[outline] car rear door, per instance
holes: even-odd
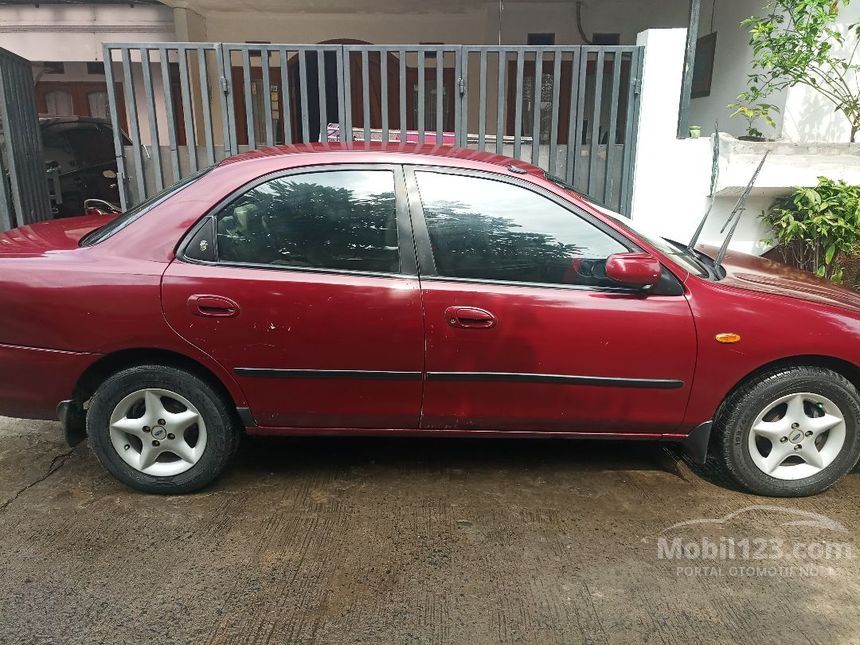
[[[426,379],[421,426],[430,429],[467,429],[633,434],[672,433],[682,421],[692,380],[696,354],[696,339],[691,311],[677,279],[667,272],[659,289],[651,293],[614,287],[602,272],[608,255],[636,249],[631,242],[556,196],[512,176],[415,167],[406,170],[420,268],[426,333]]]
[[[415,260],[401,167],[372,165],[314,167],[263,178],[233,194],[199,224],[163,277],[164,313],[175,330],[233,372],[247,396],[255,421],[261,426],[311,428],[417,428],[421,396],[424,340]]]

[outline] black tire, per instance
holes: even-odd
[[[111,376],[100,386],[91,400],[87,415],[87,431],[93,451],[104,468],[120,481],[133,488],[147,493],[166,494],[180,494],[192,492],[206,486],[223,473],[238,447],[241,434],[233,412],[225,401],[210,385],[191,373],[171,367],[158,365],[142,365],[123,370]],[[155,476],[139,471],[121,458],[110,439],[110,419],[115,408],[126,396],[145,388],[165,389],[180,395],[195,406],[205,421],[207,440],[203,454],[189,470],[172,476]]]
[[[827,489],[856,466],[860,457],[860,397],[855,386],[843,376],[831,370],[819,367],[801,366],[772,369],[750,379],[735,390],[723,403],[715,421],[711,444],[711,452],[722,471],[747,491],[760,495],[778,497],[799,497],[817,494]],[[835,459],[821,471],[804,479],[790,480],[780,479],[767,474],[755,464],[748,448],[749,435],[757,416],[772,402],[784,396],[807,391],[827,398],[837,405],[845,420],[846,432],[844,444]]]

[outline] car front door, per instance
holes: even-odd
[[[407,170],[421,278],[426,335],[426,380],[421,424],[422,428],[634,434],[670,434],[682,421],[692,380],[697,349],[692,315],[680,282],[664,269],[666,283],[655,293],[619,288],[604,276],[606,257],[636,249],[632,243],[563,200],[527,182],[507,176],[415,167]]]
[[[168,321],[181,335],[233,371],[248,400],[257,425],[268,427],[310,427],[417,428],[420,408],[424,341],[415,259],[400,167],[372,165],[317,167],[265,178],[236,192],[199,223],[163,278],[163,303]]]

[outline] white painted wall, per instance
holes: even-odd
[[[0,5],[0,45],[31,61],[98,61],[102,59],[102,42],[171,41],[175,39],[172,9],[161,5],[93,5],[35,4],[31,5]]]
[[[685,29],[649,30],[639,34],[637,44],[645,46],[645,54],[631,219],[670,239],[688,241],[707,208],[711,177],[712,155],[712,142],[711,138],[695,139],[677,139],[677,116],[686,37]],[[743,215],[730,248],[748,252],[761,253],[768,249],[761,241],[769,234],[758,218],[759,213],[772,202],[773,196],[754,196],[747,203],[747,212]],[[718,244],[722,238],[719,230],[738,198],[730,194],[717,197],[707,225],[700,239],[704,243]]]
[[[803,86],[795,86],[788,90],[783,119],[782,138],[789,141],[802,142],[848,142],[850,138],[850,124],[843,114],[834,111],[834,104],[813,89]],[[857,41],[849,25],[860,22],[860,1],[840,9],[839,20],[839,28],[846,37],[846,44],[838,50],[841,54],[849,56]],[[857,74],[852,74],[847,79],[849,85],[856,88],[858,84]]]
[[[752,49],[749,44],[748,30],[740,25],[741,21],[751,15],[760,14],[765,4],[763,0],[703,0],[699,36],[717,31],[717,39],[713,79],[710,96],[690,100],[690,124],[702,126],[702,134],[712,134],[716,121],[721,131],[737,136],[745,134],[746,121],[740,117],[730,118],[732,111],[727,106],[736,100],[737,95],[746,89],[748,76],[751,72]],[[757,126],[766,137],[798,142],[848,142],[850,126],[844,116],[834,112],[834,105],[809,88],[798,86],[770,96],[765,101],[778,106],[779,112],[773,114],[778,125],[775,129],[760,120]],[[847,7],[841,7],[839,21],[844,33],[848,32],[847,25],[860,21],[860,2],[855,1]],[[847,47],[853,47],[853,36]]]
[[[765,3],[763,0],[702,0],[699,37],[717,31],[717,37],[711,95],[691,100],[689,121],[691,125],[701,125],[703,134],[711,135],[717,122],[721,131],[737,136],[746,134],[746,121],[740,117],[730,118],[732,111],[727,106],[735,101],[738,94],[747,89],[747,78],[751,71],[752,49],[749,44],[749,32],[739,24],[744,19],[761,11]],[[766,101],[779,107],[781,113],[773,114],[778,124],[775,130],[760,120],[756,127],[770,138],[779,136],[781,130],[782,112],[785,105],[786,97],[784,92],[770,97]]]
[[[277,4],[258,2],[232,6],[221,2],[184,2],[203,17],[207,40],[266,40],[272,42],[299,43],[317,42],[337,38],[351,38],[378,44],[430,42],[477,44],[497,44],[499,40],[499,4],[497,0],[479,2],[449,0],[445,2],[427,3],[417,12],[404,11],[403,6],[369,1],[358,4],[346,14],[339,6],[330,7],[315,3],[313,8],[299,2],[284,2]],[[594,32],[620,32],[622,44],[633,44],[637,33],[645,28],[682,26],[687,24],[688,0],[665,0],[644,2],[640,0],[585,0],[582,10],[583,29],[589,37]],[[528,33],[556,33],[556,44],[583,44],[576,23],[576,2],[542,2],[506,0],[501,17],[501,43],[506,44],[526,44]]]

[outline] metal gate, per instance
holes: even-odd
[[[47,219],[52,216],[46,171],[36,108],[34,85],[30,62],[4,49],[0,49],[0,231]]]
[[[523,46],[322,44],[318,45],[199,43],[105,44],[104,53],[111,117],[115,127],[127,128],[132,146],[123,147],[118,131],[115,141],[124,208],[138,202],[191,172],[238,152],[266,146],[324,141],[381,141],[456,145],[531,161],[605,205],[629,213],[643,48],[632,46]]]

